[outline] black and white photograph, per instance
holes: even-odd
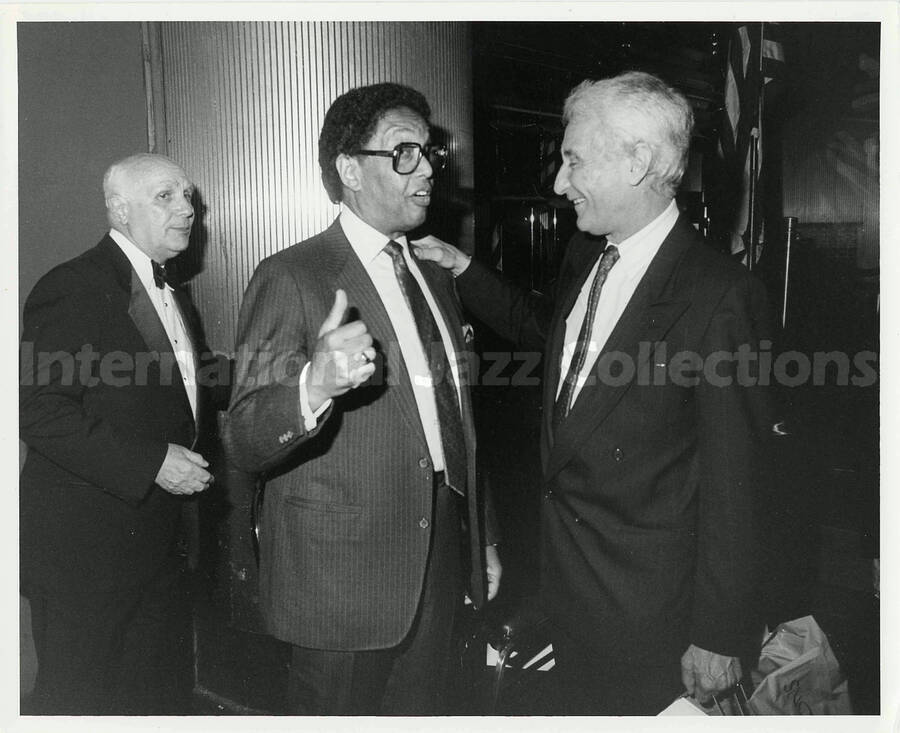
[[[898,11],[896,1],[853,3],[241,3],[0,5],[4,220],[17,265],[4,284],[18,402],[9,396],[5,562],[3,730],[360,730],[555,730],[695,730],[737,725],[703,718],[752,716],[751,730],[893,730],[898,716],[893,474],[896,388],[881,385],[882,336],[892,352],[898,191]]]

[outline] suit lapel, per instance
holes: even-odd
[[[475,609],[484,608],[487,596],[485,581],[483,553],[484,543],[483,518],[480,506],[477,466],[477,445],[470,386],[472,377],[469,373],[472,361],[468,358],[470,349],[463,339],[462,316],[445,284],[439,281],[439,277],[446,277],[445,273],[436,270],[428,263],[418,263],[423,276],[433,296],[440,315],[446,325],[458,365],[460,398],[463,430],[467,454],[467,478],[468,488],[466,494],[468,536],[471,570],[469,590]]]
[[[555,475],[573,455],[589,434],[599,426],[632,385],[643,364],[652,355],[654,344],[663,338],[677,319],[691,305],[689,300],[672,298],[671,287],[674,273],[691,242],[692,232],[685,232],[684,226],[691,226],[679,218],[652,261],[608,339],[592,373],[593,383],[585,386],[576,401],[570,414],[560,427],[552,443],[545,472],[546,480]],[[614,356],[627,365],[634,365],[634,377],[623,384],[604,384],[599,375],[607,370],[601,366],[601,359]]]
[[[168,366],[167,359],[174,371],[172,377],[172,387],[177,390],[184,407],[194,420],[194,416],[182,378],[169,338],[152,302],[137,274],[131,268],[130,298],[128,314],[150,351],[159,354],[161,366]],[[177,294],[176,298],[184,320],[185,309],[181,300],[184,294]],[[193,344],[193,333],[189,333]],[[196,368],[196,353],[194,356]]]
[[[556,310],[552,328],[549,348],[546,353],[545,386],[543,397],[543,426],[544,434],[550,437],[551,445],[555,438],[552,431],[552,417],[557,391],[561,377],[560,366],[560,358],[563,350],[566,330],[566,320],[587,280],[594,265],[605,247],[606,239],[579,241],[579,251],[573,254],[573,270],[577,273],[570,286],[565,286],[561,301]]]
[[[162,323],[143,285],[132,267],[128,258],[115,241],[107,234],[96,247],[103,258],[111,267],[115,280],[128,300],[127,312],[138,333],[147,347],[147,352],[155,352],[162,359],[170,359],[176,371],[173,375],[173,387],[178,391],[180,403],[194,423],[194,443],[199,435],[196,423],[172,348]],[[193,312],[185,303],[186,294],[176,289],[176,296],[183,318],[190,320],[189,314]],[[193,345],[195,344],[196,324],[186,320],[185,324]],[[196,367],[197,361],[195,350],[194,357]],[[198,414],[201,407],[198,402]]]
[[[130,298],[128,313],[149,349],[158,353],[173,352],[168,337],[150,298],[136,273],[132,272]]]
[[[331,241],[328,246],[334,257],[324,264],[323,271],[336,288],[341,288],[346,291],[350,305],[359,309],[370,332],[387,341],[378,344],[378,356],[376,360],[376,370],[385,369],[385,382],[391,387],[386,391],[397,400],[399,408],[410,430],[417,435],[423,448],[427,447],[425,436],[407,369],[399,348],[399,342],[383,303],[370,277],[354,252],[339,223],[335,221],[326,233]]]
[[[429,265],[420,262],[419,268],[433,296],[441,318],[446,326],[456,358],[459,375],[459,390],[463,425],[470,465],[474,463],[475,435],[471,397],[468,386],[471,382],[471,376],[468,372],[470,367],[469,348],[463,341],[462,318],[442,283],[437,278],[443,273],[438,273]]]
[[[462,358],[465,353],[466,347],[462,340],[462,321],[460,315],[452,302],[449,302],[445,288],[437,279],[439,275],[426,263],[417,263],[433,297],[450,337],[452,347],[458,358],[461,381],[466,382]],[[462,385],[458,385],[462,394]]]

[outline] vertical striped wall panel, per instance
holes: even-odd
[[[446,131],[452,164],[439,180],[433,209],[460,200],[460,191],[472,189],[471,29],[467,23],[327,22],[180,23],[161,23],[163,70],[168,154],[183,165],[197,185],[203,204],[199,272],[191,282],[191,292],[204,322],[210,347],[231,352],[240,299],[255,266],[262,258],[327,228],[339,210],[329,202],[322,186],[317,161],[317,139],[326,110],[335,97],[353,86],[391,80],[415,87],[427,97],[433,109],[432,123]]]
[[[862,268],[878,267],[880,230],[879,213],[879,154],[878,131],[873,125],[843,126],[836,132],[826,137],[808,129],[807,124],[818,124],[818,119],[811,122],[804,120],[785,135],[783,173],[783,215],[797,217],[800,224],[818,223],[839,224],[860,223],[856,265]]]

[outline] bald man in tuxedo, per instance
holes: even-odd
[[[187,689],[179,684],[179,641],[176,635],[188,618],[175,600],[179,563],[176,546],[179,517],[186,498],[209,487],[212,478],[202,455],[194,450],[202,406],[196,383],[198,330],[186,293],[166,280],[165,264],[187,248],[193,221],[193,184],[178,164],[162,155],[138,154],[113,163],[104,175],[103,188],[110,230],[96,246],[53,269],[36,284],[26,301],[21,349],[20,436],[29,448],[20,481],[21,586],[31,603],[38,672],[30,712],[41,714],[183,714]]]

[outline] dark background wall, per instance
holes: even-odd
[[[858,268],[877,268],[879,260],[879,134],[880,29],[875,23],[821,23],[817,24],[785,24],[789,92],[779,102],[784,120],[781,144],[783,172],[783,215],[798,217],[800,223],[855,223],[860,225],[855,262]]]
[[[140,23],[71,23],[22,23],[18,25],[19,224],[19,322],[24,301],[37,279],[53,266],[68,259],[96,244],[106,227],[101,181],[106,167],[117,158],[147,149],[147,132]]]

